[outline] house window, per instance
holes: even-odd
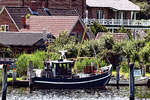
[[[80,31],[78,34],[78,42],[81,42],[82,40],[83,35],[82,34]]]
[[[118,12],[117,15],[117,19],[122,19],[123,16],[123,18],[124,20],[126,16],[125,13],[126,12]],[[123,14],[124,15],[122,15],[122,14]]]
[[[103,19],[104,17],[104,11],[102,10],[98,10],[97,13],[97,19]]]
[[[1,33],[2,32],[6,32],[9,31],[9,26],[7,25],[1,25],[0,28]]]

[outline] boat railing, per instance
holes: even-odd
[[[111,72],[112,68],[112,65],[110,64],[111,65],[100,68],[103,72],[109,72],[107,71]]]

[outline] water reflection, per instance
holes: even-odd
[[[28,88],[16,88],[14,89],[10,87],[8,89],[7,100],[129,100],[129,88],[127,87],[120,87],[119,91],[116,87],[112,87],[108,86],[110,87],[106,87],[106,89],[75,89],[71,90],[67,89],[56,89],[42,90],[38,90],[32,91],[34,92],[30,94]],[[146,87],[142,87],[138,86],[140,87],[136,87],[136,95],[135,93],[136,99],[134,100],[150,100],[150,89]]]

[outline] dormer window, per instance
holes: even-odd
[[[1,32],[5,32],[9,31],[9,25],[4,24],[6,25],[2,25],[1,24],[0,29]]]

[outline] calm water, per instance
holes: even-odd
[[[107,89],[77,89],[73,90],[65,89],[56,89],[42,90],[38,90],[32,91],[34,92],[30,94],[28,88],[18,88],[12,89],[14,88],[9,87],[7,93],[7,100],[129,100],[129,88],[127,87],[120,87],[120,90],[116,89],[116,87],[111,87],[109,86],[105,88]],[[135,93],[136,99],[134,100],[150,100],[150,88],[145,87],[141,86],[143,87],[138,86],[140,87],[136,87],[136,95]]]

